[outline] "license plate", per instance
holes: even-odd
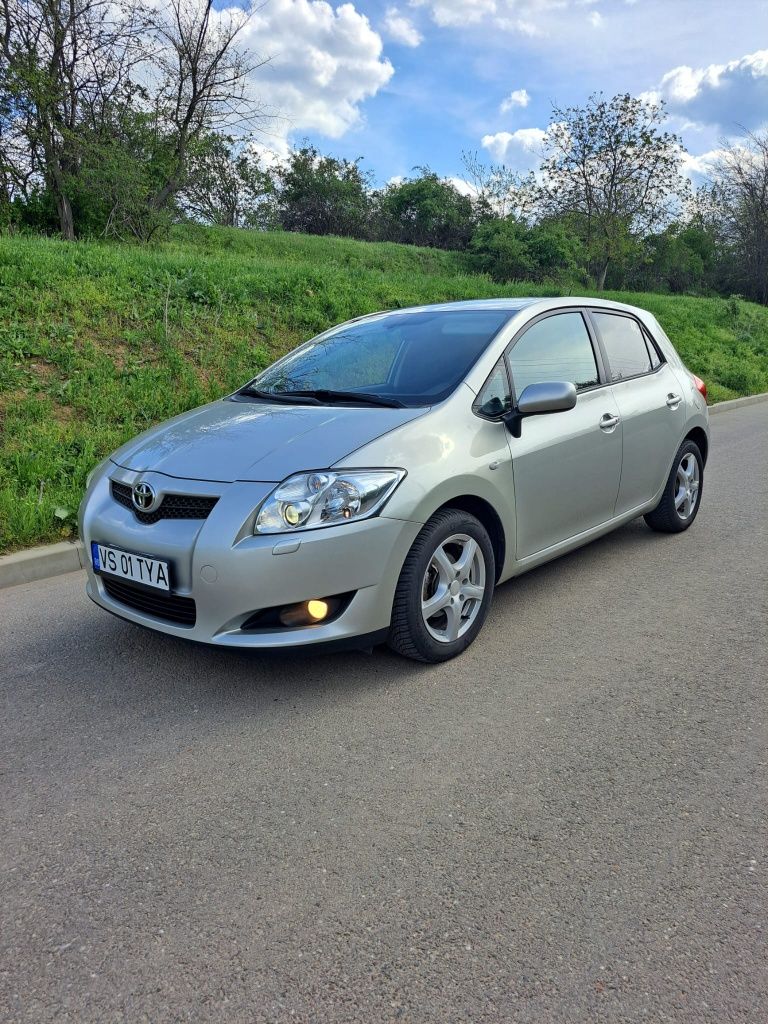
[[[124,551],[93,542],[91,546],[93,566],[95,571],[112,575],[164,590],[169,590],[169,564],[164,561]]]

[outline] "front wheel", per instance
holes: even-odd
[[[677,453],[661,499],[658,506],[644,517],[647,524],[653,529],[660,532],[674,533],[686,530],[693,522],[700,506],[703,487],[703,459],[699,448],[691,439],[683,442]]]
[[[434,663],[453,658],[467,648],[479,633],[489,609],[495,584],[495,557],[489,535],[480,521],[470,514],[456,509],[447,509],[435,514],[418,535],[405,561],[395,594],[391,627],[388,642],[392,649],[411,659]]]

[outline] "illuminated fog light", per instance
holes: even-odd
[[[328,616],[329,608],[327,601],[314,599],[307,602],[307,611],[309,616],[315,621],[320,621]]]
[[[312,599],[282,608],[279,613],[279,622],[285,626],[305,626],[319,623],[339,609],[339,600],[334,598],[326,599]]]

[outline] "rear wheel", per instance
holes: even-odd
[[[693,522],[700,506],[703,487],[703,459],[699,448],[693,441],[687,440],[682,444],[677,453],[659,505],[644,517],[647,524],[653,529],[660,532],[674,533],[686,530]]]
[[[487,531],[475,517],[460,510],[448,509],[436,514],[422,529],[405,561],[395,594],[388,646],[406,657],[427,662],[440,662],[454,657],[468,647],[479,633],[489,608],[495,583],[495,562],[493,548]]]

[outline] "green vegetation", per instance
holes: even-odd
[[[156,422],[228,392],[293,345],[334,323],[371,310],[442,300],[520,294],[556,294],[544,284],[501,285],[467,271],[465,254],[382,243],[284,233],[262,233],[188,226],[175,229],[169,241],[155,247],[88,242],[68,243],[37,237],[0,237],[0,551],[72,535],[87,471],[120,443]],[[612,297],[648,308],[658,317],[690,367],[707,381],[713,401],[768,389],[768,310],[739,300],[632,293],[607,293]]]

